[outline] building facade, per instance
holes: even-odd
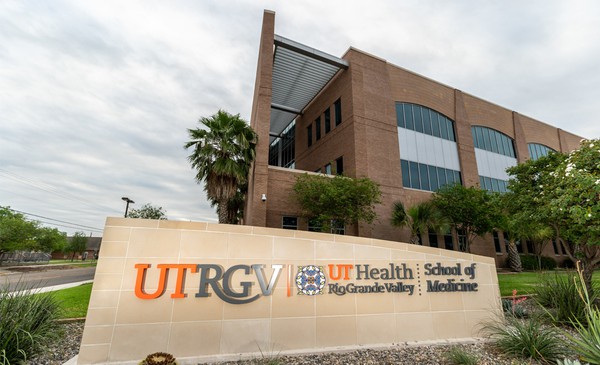
[[[251,123],[259,138],[256,160],[251,170],[244,222],[249,225],[306,230],[311,230],[309,222],[300,216],[300,209],[293,197],[292,187],[298,175],[306,173],[341,174],[351,177],[369,177],[380,185],[383,203],[377,206],[378,219],[374,224],[343,228],[340,233],[373,238],[409,242],[409,232],[392,226],[390,222],[394,201],[402,201],[406,207],[430,199],[432,192],[449,183],[459,183],[499,192],[505,191],[508,177],[504,169],[531,158],[538,158],[552,151],[568,152],[578,147],[581,137],[549,125],[409,71],[351,47],[340,59],[274,34],[275,14],[265,10],[263,21]],[[477,240],[471,247],[472,253],[494,257],[498,266],[504,265],[506,251],[502,231]],[[422,239],[422,245],[458,250],[462,238],[458,232],[441,235],[432,233]],[[565,257],[559,245],[548,245],[543,253],[560,261]],[[525,243],[518,248],[525,253],[534,252],[531,246]]]

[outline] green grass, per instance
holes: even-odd
[[[517,290],[518,295],[533,294],[535,287],[541,282],[540,275],[548,275],[546,274],[554,275],[555,271],[549,271],[547,272],[532,272],[510,273],[504,273],[498,274],[498,277],[501,296],[511,296],[513,289]],[[594,273],[593,279],[594,283],[600,284],[600,270]],[[568,273],[563,271],[557,271],[557,275],[565,275]]]
[[[60,318],[78,318],[86,316],[91,293],[92,285],[91,283],[88,284],[84,284],[76,287],[64,289],[53,292],[54,295],[58,301],[61,309]]]

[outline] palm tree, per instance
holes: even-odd
[[[208,199],[212,204],[217,206],[217,211],[220,223],[236,223],[230,218],[237,216],[236,212],[229,212],[230,208],[239,210],[239,204],[230,204],[242,186],[246,185],[250,166],[255,157],[255,151],[257,140],[257,136],[247,122],[240,118],[239,114],[233,115],[220,109],[216,114],[209,117],[203,117],[198,121],[208,128],[187,129],[190,139],[184,146],[186,149],[193,148],[188,158],[193,168],[197,170],[195,178],[198,183],[203,182]]]
[[[411,231],[411,237],[410,242],[414,244],[420,244],[420,239],[419,237],[431,230],[438,232],[449,230],[449,224],[447,220],[435,206],[428,201],[411,206],[407,211],[402,202],[398,202],[394,203],[391,222],[393,226],[402,227],[407,226]]]

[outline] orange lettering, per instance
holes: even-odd
[[[190,269],[192,273],[197,272],[197,264],[160,264],[156,267],[160,269],[159,280],[157,290],[153,293],[146,293],[144,289],[147,269],[152,265],[148,264],[136,264],[137,274],[135,288],[135,295],[141,299],[155,299],[164,294],[166,287],[166,283],[169,269],[177,269],[177,278],[175,291],[171,296],[171,298],[185,298],[184,287],[185,270]]]
[[[343,274],[343,280],[349,280],[349,273],[353,266],[352,264],[348,264],[340,265],[330,264],[328,265],[329,271],[329,276],[332,280],[336,280],[336,281],[341,279]],[[337,273],[335,275],[334,273],[334,269],[337,265]]]

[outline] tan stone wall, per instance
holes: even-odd
[[[400,243],[355,237],[247,226],[235,226],[202,223],[115,218],[108,218],[106,224],[79,356],[78,365],[118,362],[136,364],[149,353],[160,351],[173,353],[182,365],[218,358],[238,358],[243,355],[284,354],[299,351],[320,351],[363,346],[479,336],[480,324],[500,311],[499,293],[494,260],[490,258]],[[284,265],[271,295],[263,295],[249,304],[230,304],[220,299],[209,285],[209,297],[197,297],[201,273],[188,271],[182,284],[184,298],[173,298],[178,280],[176,270],[170,270],[165,292],[156,299],[141,299],[135,294],[137,273],[135,264],[151,264],[142,287],[146,294],[153,294],[158,288],[158,264],[217,264],[226,269],[236,265],[263,264],[267,283],[273,274],[272,264]],[[313,296],[301,295],[294,289],[288,297],[288,284],[293,288],[298,266],[315,265],[322,267],[327,278],[323,294]],[[399,283],[405,292],[362,293],[339,295],[330,292],[329,284],[383,285]],[[357,278],[359,265],[370,265],[369,269],[390,267],[390,263],[409,270],[400,272],[404,277],[393,280]],[[447,282],[448,279],[477,284],[477,291],[461,292],[429,292],[427,280]],[[246,275],[237,270],[230,281],[233,291],[241,292],[241,281],[253,282],[250,295],[262,294],[253,271]],[[460,267],[460,275],[427,275],[426,263],[446,267]],[[327,265],[353,265],[346,280],[332,280]],[[466,275],[474,264],[475,278]]]

